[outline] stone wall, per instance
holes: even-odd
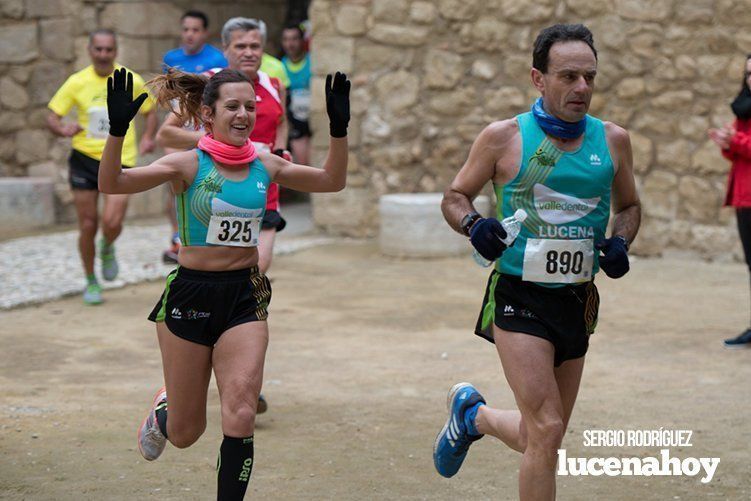
[[[643,227],[634,250],[644,254],[656,254],[667,248],[695,251],[712,258],[741,257],[732,210],[721,207],[728,165],[705,135],[708,127],[724,124],[732,118],[728,104],[739,90],[745,54],[751,51],[751,3],[727,0],[314,0],[310,12],[314,30],[314,123],[316,130],[328,130],[322,95],[324,74],[336,70],[346,71],[353,79],[350,173],[348,186],[341,194],[315,196],[314,215],[318,224],[334,232],[353,235],[373,235],[378,227],[377,201],[381,193],[443,191],[467,156],[472,140],[488,122],[526,111],[536,94],[529,80],[532,44],[540,28],[558,22],[584,22],[593,30],[599,54],[599,70],[591,112],[630,129],[637,178],[644,209]],[[316,158],[321,159],[327,144],[327,133],[315,136]]]
[[[179,45],[179,19],[184,11],[192,8],[204,11],[209,16],[213,42],[220,47],[219,33],[224,22],[235,15],[265,19],[269,27],[270,51],[277,52],[279,35],[286,11],[286,0],[221,0],[198,2],[182,0],[161,1],[149,0],[111,1],[95,0],[0,0],[0,176],[43,176],[55,179],[58,219],[62,222],[72,221],[75,216],[71,204],[72,197],[67,182],[67,156],[70,151],[70,140],[53,136],[46,128],[47,102],[70,74],[90,64],[87,52],[88,33],[100,27],[114,29],[118,34],[119,48],[118,61],[148,78],[159,71],[164,52]],[[162,195],[157,189],[134,198],[129,215],[159,214],[163,211]]]

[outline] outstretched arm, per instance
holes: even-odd
[[[192,165],[197,168],[197,161],[193,152],[179,152],[162,158],[148,166],[136,169],[122,170],[121,157],[124,138],[130,123],[147,96],[145,92],[133,100],[133,75],[125,69],[115,70],[114,75],[108,79],[107,101],[110,124],[110,133],[106,141],[100,164],[98,179],[99,190],[105,193],[116,193],[121,194],[145,191],[168,181],[186,180],[191,164],[190,158],[194,158]]]
[[[351,85],[345,74],[337,72],[334,78],[328,75],[326,81],[326,91],[327,111],[330,121],[330,144],[328,153],[322,169],[293,163],[274,155],[262,154],[262,160],[271,173],[274,181],[282,185],[299,191],[312,192],[333,192],[342,190],[346,184],[346,174],[348,159],[347,127],[350,118],[349,95]]]

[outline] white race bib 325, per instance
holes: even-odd
[[[261,217],[232,217],[228,216],[212,215],[210,221],[207,233],[206,242],[212,244],[217,245],[243,247],[254,247],[258,245],[258,238],[260,230],[261,221]]]

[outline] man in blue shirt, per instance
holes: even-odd
[[[181,46],[166,53],[163,59],[164,69],[174,67],[188,73],[199,73],[217,67],[227,67],[227,62],[222,52],[213,46],[206,43],[209,35],[208,28],[208,17],[202,12],[195,10],[188,10],[181,18],[182,31],[181,36]]]
[[[208,29],[209,20],[205,13],[195,10],[188,10],[181,18],[181,46],[166,53],[163,58],[163,70],[173,67],[188,73],[201,73],[210,69],[227,67],[227,61],[222,51],[207,43],[209,34]],[[173,196],[167,196],[166,211],[173,231],[170,248],[163,252],[163,261],[168,264],[176,264],[180,244],[177,229],[177,223]],[[178,150],[164,147],[165,153],[170,153]]]

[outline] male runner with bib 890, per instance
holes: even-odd
[[[592,34],[584,25],[558,25],[542,30],[534,43],[532,82],[541,95],[529,112],[488,125],[474,142],[466,162],[445,193],[442,209],[449,226],[470,237],[472,245],[487,260],[497,260],[489,280],[475,334],[495,343],[507,381],[513,391],[519,410],[500,410],[489,407],[479,392],[469,382],[454,385],[448,396],[449,418],[434,445],[434,465],[440,474],[449,478],[458,472],[471,443],[488,433],[523,454],[519,474],[519,493],[522,500],[554,499],[555,493],[554,465],[577,395],[590,335],[596,326],[599,298],[593,279],[600,267],[610,278],[620,278],[629,270],[628,247],[638,231],[641,209],[633,178],[631,145],[627,131],[613,123],[600,121],[588,114],[598,62]],[[498,199],[498,218],[482,218],[474,209],[471,201],[491,179]],[[500,239],[507,236],[499,221],[519,209],[524,209],[528,215],[516,240],[508,249]],[[611,238],[605,238],[611,207],[611,192],[614,218]]]

